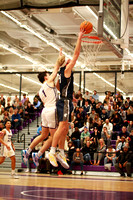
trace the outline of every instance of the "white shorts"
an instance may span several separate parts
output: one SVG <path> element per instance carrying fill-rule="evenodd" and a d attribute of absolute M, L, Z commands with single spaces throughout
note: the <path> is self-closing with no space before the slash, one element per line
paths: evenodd
<path fill-rule="evenodd" d="M 11 150 L 7 150 L 7 149 L 4 145 L 1 149 L 1 153 L 2 157 L 10 157 L 15 156 L 15 153 L 13 149 L 12 148 L 11 146 Z"/>
<path fill-rule="evenodd" d="M 41 114 L 42 120 L 42 126 L 46 128 L 50 128 L 55 129 L 57 126 L 57 120 L 56 107 L 53 107 L 49 108 L 43 108 L 42 115 Z"/>

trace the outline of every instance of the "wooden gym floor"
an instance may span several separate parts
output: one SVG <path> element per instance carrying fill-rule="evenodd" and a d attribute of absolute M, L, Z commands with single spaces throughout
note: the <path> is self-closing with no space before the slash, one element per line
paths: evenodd
<path fill-rule="evenodd" d="M 0 172 L 0 200 L 44 200 L 84 200 L 133 200 L 133 178 L 126 178 L 128 177 L 123 178 L 118 176 L 114 177 L 115 176 L 105 176 L 83 175 L 84 176 L 76 175 L 58 175 L 60 176 L 43 174 L 27 173 L 18 173 L 19 179 L 12 179 L 9 172 Z"/>

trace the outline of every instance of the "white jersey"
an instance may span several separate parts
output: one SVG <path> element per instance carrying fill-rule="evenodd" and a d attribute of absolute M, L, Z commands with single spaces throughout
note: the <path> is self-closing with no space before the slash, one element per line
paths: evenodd
<path fill-rule="evenodd" d="M 6 133 L 3 138 L 3 140 L 9 147 L 10 145 L 11 150 L 7 150 L 6 146 L 2 144 L 2 149 L 1 147 L 2 153 L 1 151 L 2 156 L 6 157 L 10 157 L 15 155 L 15 153 L 12 148 L 11 138 L 12 136 L 12 131 L 10 130 L 9 132 L 7 129 L 3 129 L 7 132 Z"/>
<path fill-rule="evenodd" d="M 45 81 L 41 88 L 39 92 L 39 95 L 41 99 L 44 104 L 45 108 L 57 107 L 56 106 L 56 101 L 58 96 L 56 87 L 53 87 L 49 86 Z"/>

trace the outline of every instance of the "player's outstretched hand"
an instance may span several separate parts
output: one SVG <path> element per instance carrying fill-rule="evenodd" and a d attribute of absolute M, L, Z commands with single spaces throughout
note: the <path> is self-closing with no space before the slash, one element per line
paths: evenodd
<path fill-rule="evenodd" d="M 83 38 L 81 37 L 87 32 L 83 29 L 81 29 L 79 33 L 79 38 Z"/>

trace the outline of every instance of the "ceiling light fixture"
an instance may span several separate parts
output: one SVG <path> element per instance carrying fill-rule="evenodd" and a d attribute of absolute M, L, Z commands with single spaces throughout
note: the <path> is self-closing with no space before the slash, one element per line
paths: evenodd
<path fill-rule="evenodd" d="M 26 77 L 22 75 L 22 79 L 24 79 L 36 84 L 42 86 L 42 84 L 38 82 L 33 80 L 30 78 Z M 17 74 L 15 75 L 20 77 L 20 74 Z"/>
<path fill-rule="evenodd" d="M 15 91 L 19 92 L 21 91 L 20 90 L 10 86 L 0 83 L 0 86 L 10 89 Z M 24 93 L 28 94 L 28 92 L 22 91 L 20 92 Z"/>
<path fill-rule="evenodd" d="M 5 16 L 9 18 L 22 28 L 23 28 L 27 30 L 37 37 L 43 41 L 57 50 L 60 51 L 60 47 L 59 47 L 55 44 L 51 42 L 50 42 L 43 36 L 39 33 L 33 30 L 33 29 L 26 25 L 21 23 L 21 22 L 16 19 L 6 12 L 5 11 L 1 11 L 1 13 L 5 15 Z M 65 56 L 71 59 L 73 58 L 63 51 L 64 55 L 67 55 Z"/>

